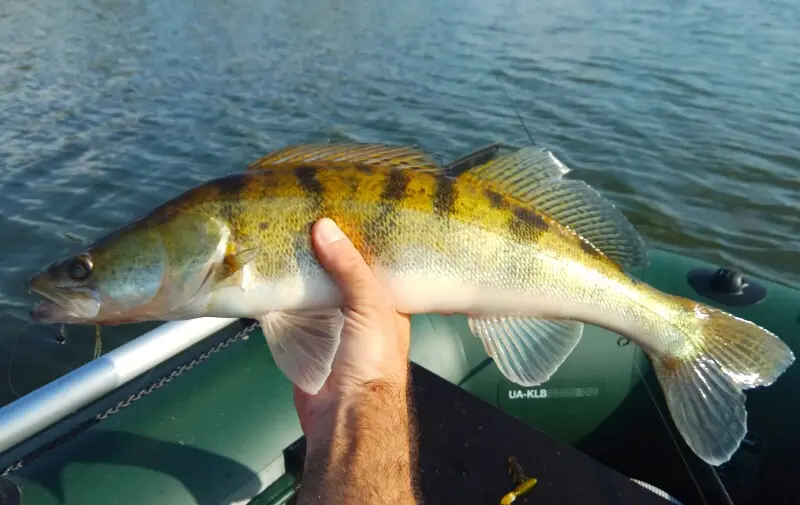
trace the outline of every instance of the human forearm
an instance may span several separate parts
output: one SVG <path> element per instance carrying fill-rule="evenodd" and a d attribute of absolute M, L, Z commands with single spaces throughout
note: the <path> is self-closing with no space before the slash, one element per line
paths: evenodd
<path fill-rule="evenodd" d="M 409 393 L 410 316 L 396 312 L 390 292 L 381 283 L 355 247 L 331 220 L 322 219 L 313 227 L 312 236 L 318 258 L 342 293 L 344 323 L 330 374 L 321 390 L 312 396 L 295 387 L 295 403 L 302 429 L 307 438 L 306 461 L 298 503 L 302 505 L 415 505 L 416 433 Z"/>
<path fill-rule="evenodd" d="M 407 386 L 371 380 L 364 388 L 363 393 L 331 408 L 330 421 L 319 425 L 307 440 L 307 458 L 298 505 L 368 503 L 378 505 L 407 505 L 417 503 L 415 484 L 416 455 L 414 421 L 410 406 Z"/>

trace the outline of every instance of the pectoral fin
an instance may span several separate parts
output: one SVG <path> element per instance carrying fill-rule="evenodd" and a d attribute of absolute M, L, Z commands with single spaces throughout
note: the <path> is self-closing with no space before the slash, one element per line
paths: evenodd
<path fill-rule="evenodd" d="M 255 259 L 259 252 L 259 247 L 252 247 L 238 252 L 238 253 L 226 255 L 224 259 L 224 262 L 228 270 L 231 274 L 241 270 L 246 265 Z"/>
<path fill-rule="evenodd" d="M 216 284 L 222 283 L 227 280 L 230 281 L 235 274 L 241 271 L 251 262 L 256 258 L 260 250 L 258 247 L 247 248 L 236 253 L 230 253 L 225 255 L 220 263 L 214 269 L 210 270 L 206 282 L 212 282 Z"/>
<path fill-rule="evenodd" d="M 285 375 L 299 388 L 308 394 L 316 394 L 322 388 L 330 373 L 333 360 L 340 341 L 340 335 L 344 320 L 340 309 L 286 312 L 271 312 L 259 318 L 264 334 L 276 363 Z"/>

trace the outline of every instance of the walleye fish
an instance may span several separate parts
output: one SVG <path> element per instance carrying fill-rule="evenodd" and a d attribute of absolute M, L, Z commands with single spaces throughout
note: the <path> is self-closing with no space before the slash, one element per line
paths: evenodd
<path fill-rule="evenodd" d="M 516 384 L 533 387 L 548 380 L 579 342 L 585 323 L 606 328 L 637 343 L 651 359 L 675 424 L 693 452 L 714 466 L 729 460 L 746 433 L 745 389 L 772 384 L 795 359 L 785 342 L 755 324 L 706 305 L 658 291 L 631 275 L 647 263 L 644 242 L 621 212 L 584 182 L 564 177 L 571 171 L 550 150 L 532 147 L 504 154 L 453 177 L 422 151 L 411 147 L 364 144 L 309 145 L 287 147 L 254 162 L 245 170 L 198 185 L 96 242 L 78 255 L 58 261 L 29 280 L 29 289 L 47 298 L 31 311 L 34 321 L 103 324 L 210 317 L 239 317 L 259 320 L 277 365 L 297 387 L 315 394 L 327 379 L 342 329 L 341 294 L 314 256 L 309 227 L 324 215 L 338 222 L 394 297 L 398 311 L 409 314 L 426 313 L 463 314 L 504 376 Z"/>

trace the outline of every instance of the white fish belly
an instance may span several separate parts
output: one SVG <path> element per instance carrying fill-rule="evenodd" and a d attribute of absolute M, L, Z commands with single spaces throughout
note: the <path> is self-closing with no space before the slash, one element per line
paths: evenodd
<path fill-rule="evenodd" d="M 550 319 L 574 320 L 604 328 L 630 339 L 651 353 L 660 354 L 677 354 L 685 345 L 685 337 L 671 325 L 668 318 L 654 312 L 646 303 L 640 304 L 635 300 L 613 293 L 624 289 L 610 281 L 603 287 L 596 287 L 597 291 L 605 291 L 606 296 L 588 296 L 595 290 L 582 286 L 573 290 L 565 289 L 564 285 L 575 281 L 564 277 L 561 282 L 534 284 L 527 289 L 504 288 L 490 285 L 482 285 L 446 277 L 426 276 L 389 277 L 388 282 L 398 310 L 410 314 L 425 313 L 462 314 L 470 316 L 503 316 L 530 317 Z M 573 296 L 569 296 L 569 291 L 574 291 Z"/>
<path fill-rule="evenodd" d="M 384 273 L 384 278 L 394 297 L 398 310 L 407 313 L 456 313 L 477 316 L 509 316 L 575 320 L 605 328 L 629 338 L 650 352 L 671 354 L 684 345 L 685 337 L 669 323 L 676 318 L 673 309 L 657 301 L 659 295 L 651 288 L 633 282 L 626 277 L 612 278 L 584 263 L 562 257 L 553 251 L 511 241 L 484 231 L 464 226 L 459 233 L 441 234 L 451 239 L 438 244 L 436 250 L 418 244 L 398 247 L 395 251 L 393 266 Z"/>
<path fill-rule="evenodd" d="M 214 290 L 206 308 L 206 315 L 212 317 L 231 317 L 256 318 L 272 311 L 286 311 L 338 307 L 342 304 L 341 293 L 331 279 L 317 264 L 306 269 L 306 275 L 293 275 L 274 280 L 261 277 L 249 266 L 245 268 L 244 279 L 241 285 L 228 285 Z"/>

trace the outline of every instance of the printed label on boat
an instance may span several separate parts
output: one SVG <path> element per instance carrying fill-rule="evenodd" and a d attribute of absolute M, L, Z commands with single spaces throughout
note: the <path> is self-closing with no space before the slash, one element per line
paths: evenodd
<path fill-rule="evenodd" d="M 569 387 L 547 386 L 524 388 L 507 387 L 505 393 L 505 399 L 512 400 L 531 400 L 569 398 L 573 399 L 578 398 L 587 398 L 598 397 L 600 394 L 600 386 L 588 386 L 579 387 Z"/>

